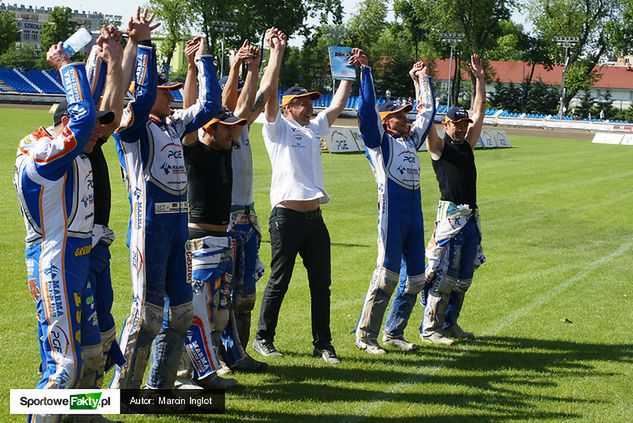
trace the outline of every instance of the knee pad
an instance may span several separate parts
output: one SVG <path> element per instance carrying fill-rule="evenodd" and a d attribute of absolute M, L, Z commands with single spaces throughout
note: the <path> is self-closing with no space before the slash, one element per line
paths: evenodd
<path fill-rule="evenodd" d="M 214 319 L 214 332 L 216 331 L 220 333 L 224 331 L 227 326 L 229 322 L 230 310 L 227 308 L 219 308 L 215 314 Z"/>
<path fill-rule="evenodd" d="M 173 329 L 178 332 L 186 333 L 192 323 L 193 317 L 193 311 L 192 302 L 188 302 L 178 306 L 170 307 L 169 310 L 169 327 Z"/>
<path fill-rule="evenodd" d="M 253 309 L 255 305 L 256 299 L 256 293 L 243 296 L 238 296 L 234 304 L 234 310 L 236 314 L 245 314 L 250 313 Z"/>
<path fill-rule="evenodd" d="M 432 290 L 432 293 L 437 296 L 437 294 L 446 295 L 450 294 L 457 286 L 458 280 L 448 275 L 444 275 L 439 281 L 436 281 L 436 283 Z"/>
<path fill-rule="evenodd" d="M 461 292 L 465 293 L 469 288 L 472 282 L 472 278 L 468 278 L 470 279 L 457 279 L 455 289 Z"/>
<path fill-rule="evenodd" d="M 79 379 L 75 387 L 79 389 L 91 389 L 100 387 L 103 376 L 103 372 L 101 368 L 102 356 L 103 358 L 102 348 L 101 344 L 94 345 L 83 347 L 82 345 L 81 352 L 82 361 Z"/>
<path fill-rule="evenodd" d="M 150 332 L 154 336 L 161 332 L 162 325 L 163 321 L 164 313 L 163 307 L 148 303 L 144 303 L 142 311 L 142 326 Z"/>
<path fill-rule="evenodd" d="M 377 288 L 383 291 L 389 295 L 391 295 L 397 286 L 399 282 L 399 273 L 393 272 L 383 267 L 377 267 L 375 274 Z"/>
<path fill-rule="evenodd" d="M 421 292 L 423 288 L 425 283 L 425 279 L 424 274 L 419 274 L 421 275 L 407 276 L 405 284 L 404 293 L 416 295 Z"/>

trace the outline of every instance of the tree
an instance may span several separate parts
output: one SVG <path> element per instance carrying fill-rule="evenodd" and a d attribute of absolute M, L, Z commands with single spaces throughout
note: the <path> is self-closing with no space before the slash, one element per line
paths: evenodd
<path fill-rule="evenodd" d="M 374 62 L 373 66 L 375 70 L 375 89 L 380 93 L 389 89 L 394 97 L 415 97 L 415 93 L 413 84 L 411 80 L 407 75 L 413 64 L 414 59 L 411 53 L 411 47 L 406 33 L 399 24 L 390 24 L 380 35 L 378 39 L 369 51 L 370 55 Z"/>
<path fill-rule="evenodd" d="M 419 46 L 421 42 L 427 40 L 427 32 L 424 30 L 429 11 L 424 8 L 427 4 L 420 6 L 417 5 L 417 1 L 413 0 L 394 0 L 393 4 L 393 8 L 395 16 L 402 20 L 402 24 L 414 46 L 416 61 L 419 57 Z"/>
<path fill-rule="evenodd" d="M 600 99 L 596 103 L 596 109 L 597 113 L 604 112 L 604 119 L 611 119 L 615 116 L 616 112 L 615 108 L 613 104 L 612 94 L 611 94 L 610 90 L 606 90 L 605 92 L 600 94 Z"/>
<path fill-rule="evenodd" d="M 531 85 L 524 110 L 529 113 L 536 113 L 550 115 L 556 114 L 559 104 L 559 87 L 554 85 L 547 85 L 540 79 Z"/>
<path fill-rule="evenodd" d="M 33 46 L 26 44 L 15 44 L 11 47 L 0 56 L 0 67 L 11 68 L 17 68 L 23 70 L 30 70 L 36 68 L 37 58 L 36 52 Z"/>
<path fill-rule="evenodd" d="M 13 47 L 16 42 L 20 40 L 19 33 L 19 28 L 17 24 L 16 18 L 14 13 L 9 11 L 0 11 L 0 54 L 4 53 L 8 50 Z"/>
<path fill-rule="evenodd" d="M 595 110 L 595 100 L 592 96 L 590 90 L 586 90 L 583 94 L 580 99 L 580 104 L 576 108 L 576 113 L 582 118 L 586 118 L 590 115 L 595 116 L 596 115 Z"/>
<path fill-rule="evenodd" d="M 236 30 L 225 33 L 226 46 L 238 48 L 246 38 L 252 41 L 260 39 L 263 46 L 263 35 L 266 29 L 272 26 L 276 26 L 285 32 L 289 37 L 294 34 L 298 34 L 308 37 L 315 29 L 304 24 L 308 17 L 318 17 L 321 23 L 328 22 L 331 18 L 336 25 L 342 23 L 342 9 L 341 0 L 254 0 L 250 1 L 238 0 L 225 0 L 221 2 L 214 0 L 188 0 L 189 9 L 195 23 L 199 25 L 212 51 L 216 51 L 216 42 L 222 35 L 213 25 L 213 21 L 228 21 L 237 24 Z"/>
<path fill-rule="evenodd" d="M 186 38 L 188 33 L 187 29 L 189 26 L 189 14 L 186 0 L 150 0 L 149 7 L 155 13 L 162 25 L 162 30 L 166 32 L 165 38 L 160 46 L 160 52 L 166 59 L 166 63 L 170 64 L 175 50 L 178 43 Z"/>
<path fill-rule="evenodd" d="M 570 100 L 581 90 L 588 90 L 597 78 L 595 68 L 599 61 L 619 51 L 624 51 L 633 47 L 632 25 L 630 21 L 625 22 L 623 18 L 633 16 L 633 0 L 587 0 L 580 2 L 565 0 L 531 0 L 528 10 L 538 35 L 548 43 L 548 48 L 557 63 L 563 63 L 565 50 L 557 46 L 554 40 L 557 37 L 578 37 L 578 43 L 569 50 L 569 69 L 566 82 L 567 94 L 563 106 L 567 108 Z"/>
<path fill-rule="evenodd" d="M 349 23 L 349 34 L 352 45 L 363 49 L 368 52 L 375 43 L 377 42 L 387 25 L 386 20 L 388 11 L 386 3 L 380 0 L 363 0 L 359 5 L 359 11 L 351 19 Z"/>
<path fill-rule="evenodd" d="M 421 0 L 412 2 L 417 13 L 427 17 L 422 25 L 423 31 L 427 36 L 426 42 L 435 52 L 440 57 L 449 57 L 449 47 L 442 39 L 443 33 L 459 33 L 464 34 L 464 39 L 457 48 L 455 72 L 453 76 L 454 83 L 452 84 L 451 103 L 456 105 L 461 87 L 461 71 L 465 68 L 471 53 L 478 53 L 486 58 L 486 53 L 497 47 L 497 40 L 503 33 L 502 22 L 507 21 L 510 17 L 511 0 L 465 0 L 458 2 L 450 0 Z M 471 91 L 476 89 L 476 80 L 471 75 Z M 459 57 L 463 57 L 465 62 L 462 68 Z M 470 98 L 474 98 L 474 91 L 472 91 Z"/>
<path fill-rule="evenodd" d="M 44 69 L 49 67 L 46 61 L 46 54 L 50 46 L 66 39 L 76 30 L 77 25 L 71 20 L 72 16 L 72 10 L 67 7 L 61 7 L 55 6 L 49 16 L 49 22 L 41 27 L 41 38 L 42 52 L 38 61 L 38 67 Z"/>

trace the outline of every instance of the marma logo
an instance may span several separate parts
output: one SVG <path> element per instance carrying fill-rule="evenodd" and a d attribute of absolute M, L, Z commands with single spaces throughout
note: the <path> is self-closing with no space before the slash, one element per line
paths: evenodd
<path fill-rule="evenodd" d="M 70 395 L 70 410 L 96 410 L 100 406 L 102 407 L 110 405 L 110 398 L 103 398 L 103 404 L 101 400 L 102 392 L 96 392 L 94 393 L 88 393 L 82 394 Z"/>

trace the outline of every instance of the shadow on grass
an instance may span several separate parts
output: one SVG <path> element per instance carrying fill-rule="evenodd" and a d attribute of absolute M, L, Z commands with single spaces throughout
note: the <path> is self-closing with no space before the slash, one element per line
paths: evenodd
<path fill-rule="evenodd" d="M 337 367 L 317 366 L 285 365 L 284 360 L 271 362 L 270 372 L 253 385 L 239 387 L 230 394 L 238 400 L 263 401 L 262 410 L 246 410 L 237 402 L 229 410 L 230 418 L 250 420 L 353 421 L 366 419 L 397 421 L 400 416 L 407 416 L 406 420 L 460 421 L 469 420 L 499 421 L 506 420 L 582 420 L 581 408 L 586 406 L 605 407 L 602 401 L 574 397 L 561 394 L 560 386 L 570 383 L 575 379 L 619 376 L 621 372 L 611 373 L 599 370 L 600 362 L 633 363 L 633 344 L 598 344 L 563 341 L 505 337 L 483 337 L 476 342 L 459 345 L 455 348 L 423 347 L 415 354 L 390 353 L 382 358 L 356 354 L 351 357 L 342 356 L 343 364 Z M 349 402 L 349 411 L 315 415 L 304 409 L 311 403 L 318 404 L 321 412 L 324 404 L 332 403 L 339 409 Z M 271 413 L 271 404 L 284 404 L 287 411 L 277 410 Z M 575 410 L 573 405 L 578 404 L 578 411 L 556 412 L 561 404 L 567 404 L 565 410 Z M 437 409 L 446 405 L 445 413 L 438 413 Z M 395 417 L 380 417 L 387 414 Z"/>

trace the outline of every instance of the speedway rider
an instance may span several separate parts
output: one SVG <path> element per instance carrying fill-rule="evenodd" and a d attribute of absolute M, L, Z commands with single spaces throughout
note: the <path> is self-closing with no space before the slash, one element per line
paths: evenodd
<path fill-rule="evenodd" d="M 423 62 L 416 63 L 412 70 L 421 84 L 427 87 L 418 107 L 416 121 L 410 126 L 406 114 L 413 109 L 413 104 L 383 103 L 377 111 L 372 75 L 365 55 L 360 53 L 355 61 L 362 69 L 360 89 L 361 103 L 358 112 L 360 131 L 367 149 L 367 153 L 378 188 L 379 219 L 378 224 L 378 257 L 376 266 L 356 329 L 356 347 L 371 354 L 384 354 L 385 350 L 378 344 L 377 339 L 381 323 L 393 291 L 398 288 L 385 324 L 383 343 L 404 351 L 409 351 L 418 347 L 404 339 L 404 331 L 415 303 L 416 297 L 424 285 L 424 237 L 420 185 L 420 165 L 418 150 L 427 136 L 435 114 L 435 103 L 431 89 L 431 81 Z M 399 284 L 399 274 L 402 255 L 407 263 L 407 277 Z"/>

